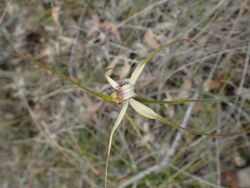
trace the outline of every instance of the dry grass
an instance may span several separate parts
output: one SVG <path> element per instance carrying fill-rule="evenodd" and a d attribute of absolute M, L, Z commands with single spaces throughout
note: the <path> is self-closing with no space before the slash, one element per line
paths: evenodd
<path fill-rule="evenodd" d="M 192 0 L 160 1 L 146 0 L 94 1 L 66 0 L 61 2 L 52 0 L 34 1 L 6 0 L 0 3 L 0 118 L 0 161 L 0 187 L 103 187 L 105 162 L 109 133 L 120 109 L 119 105 L 104 103 L 77 88 L 73 87 L 57 77 L 27 62 L 12 58 L 12 52 L 29 55 L 42 62 L 47 62 L 64 74 L 72 77 L 94 89 L 109 94 L 111 90 L 104 78 L 104 70 L 111 64 L 117 67 L 113 73 L 117 80 L 126 78 L 137 63 L 149 54 L 153 49 L 179 35 L 191 41 L 177 44 L 157 56 L 146 68 L 137 85 L 137 93 L 141 96 L 168 100 L 182 98 L 192 98 L 195 94 L 199 98 L 217 100 L 221 102 L 189 103 L 178 105 L 152 105 L 152 107 L 165 117 L 197 130 L 218 133 L 231 132 L 250 127 L 250 68 L 249 64 L 250 52 L 250 5 L 248 0 L 222 0 L 218 1 Z M 233 187 L 233 183 L 226 181 L 229 173 L 236 175 L 240 169 L 250 167 L 250 142 L 248 133 L 220 138 L 210 138 L 187 134 L 182 134 L 168 126 L 143 118 L 130 109 L 127 118 L 119 129 L 114 139 L 109 168 L 109 187 L 217 187 L 225 186 Z"/>

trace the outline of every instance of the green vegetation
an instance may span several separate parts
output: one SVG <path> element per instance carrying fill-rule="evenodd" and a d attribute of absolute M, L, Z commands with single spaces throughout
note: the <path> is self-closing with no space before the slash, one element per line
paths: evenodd
<path fill-rule="evenodd" d="M 180 131 L 160 122 L 167 122 L 159 116 L 151 117 L 160 121 L 150 120 L 141 116 L 129 107 L 122 123 L 114 134 L 109 162 L 108 177 L 108 187 L 233 187 L 233 183 L 242 184 L 240 181 L 233 182 L 227 181 L 229 172 L 235 176 L 240 169 L 249 167 L 250 154 L 249 149 L 250 108 L 249 61 L 250 55 L 249 4 L 247 0 L 238 2 L 232 0 L 208 1 L 182 1 L 153 0 L 87 1 L 68 0 L 62 2 L 49 0 L 37 1 L 25 1 L 5 0 L 0 6 L 0 142 L 1 152 L 0 183 L 1 187 L 104 187 L 106 157 L 110 132 L 121 108 L 110 95 L 114 91 L 105 79 L 104 74 L 108 67 L 112 67 L 112 76 L 119 84 L 130 77 L 136 66 L 152 52 L 176 38 L 186 40 L 182 42 L 175 42 L 167 49 L 159 53 L 145 66 L 139 79 L 133 75 L 137 97 L 135 99 L 147 105 L 163 117 L 190 129 L 224 136 L 216 137 L 207 137 Z M 239 132 L 242 134 L 229 134 Z"/>

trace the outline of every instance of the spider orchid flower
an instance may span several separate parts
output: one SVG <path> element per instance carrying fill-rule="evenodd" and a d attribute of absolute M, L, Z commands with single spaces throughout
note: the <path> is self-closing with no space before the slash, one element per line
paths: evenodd
<path fill-rule="evenodd" d="M 134 92 L 135 86 L 135 85 L 145 66 L 147 62 L 148 62 L 157 54 L 164 49 L 175 43 L 180 40 L 173 40 L 173 41 L 159 48 L 153 52 L 145 59 L 138 64 L 131 76 L 131 77 L 128 82 L 123 83 L 119 84 L 110 77 L 110 72 L 109 70 L 113 68 L 108 68 L 105 74 L 105 77 L 109 83 L 115 91 L 111 96 L 112 98 L 115 102 L 123 105 L 121 110 L 112 128 L 109 139 L 108 149 L 106 162 L 105 175 L 105 188 L 107 188 L 108 172 L 109 160 L 112 143 L 113 137 L 116 130 L 119 126 L 126 113 L 128 106 L 131 105 L 134 110 L 143 116 L 150 119 L 158 120 L 164 123 L 174 127 L 180 129 L 193 133 L 203 135 L 212 135 L 209 133 L 198 132 L 191 129 L 181 127 L 180 125 L 171 121 L 170 121 L 159 115 L 157 113 L 147 106 L 135 99 L 136 95 L 135 90 Z"/>
<path fill-rule="evenodd" d="M 106 163 L 105 174 L 105 188 L 107 188 L 108 173 L 108 169 L 110 153 L 112 144 L 113 137 L 116 130 L 119 126 L 126 113 L 128 106 L 131 105 L 134 110 L 143 116 L 147 118 L 157 120 L 163 122 L 163 123 L 178 129 L 194 134 L 210 136 L 216 137 L 219 136 L 230 136 L 244 134 L 250 132 L 250 128 L 246 128 L 241 131 L 237 132 L 233 132 L 216 134 L 197 131 L 189 128 L 184 128 L 178 124 L 174 122 L 170 121 L 159 115 L 150 108 L 144 104 L 148 103 L 161 104 L 179 104 L 187 102 L 206 102 L 207 100 L 198 99 L 200 100 L 181 99 L 176 101 L 163 101 L 159 100 L 147 99 L 140 97 L 136 97 L 135 89 L 135 85 L 145 66 L 149 61 L 161 51 L 176 43 L 184 40 L 190 42 L 186 39 L 184 39 L 180 36 L 168 43 L 160 47 L 154 51 L 146 58 L 139 63 L 132 74 L 128 82 L 123 83 L 119 84 L 112 79 L 109 74 L 109 70 L 108 68 L 104 76 L 115 91 L 111 96 L 98 92 L 82 84 L 78 81 L 65 75 L 48 64 L 40 62 L 31 57 L 18 54 L 14 53 L 11 55 L 15 58 L 25 60 L 31 62 L 31 63 L 56 75 L 61 79 L 66 81 L 103 100 L 109 102 L 121 104 L 123 105 L 121 110 L 111 130 L 108 147 Z"/>

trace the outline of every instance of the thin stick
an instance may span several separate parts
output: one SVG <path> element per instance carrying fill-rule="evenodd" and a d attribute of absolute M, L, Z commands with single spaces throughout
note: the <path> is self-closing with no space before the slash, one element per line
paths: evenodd
<path fill-rule="evenodd" d="M 219 186 L 221 186 L 221 171 L 220 154 L 221 151 L 220 146 L 220 139 L 221 138 L 217 137 L 215 142 L 216 144 L 216 168 L 217 184 Z M 222 116 L 221 111 L 221 106 L 219 105 L 221 105 L 218 101 L 217 106 L 217 128 L 216 133 L 219 134 L 220 134 L 222 125 L 221 121 L 222 119 L 221 114 Z"/>

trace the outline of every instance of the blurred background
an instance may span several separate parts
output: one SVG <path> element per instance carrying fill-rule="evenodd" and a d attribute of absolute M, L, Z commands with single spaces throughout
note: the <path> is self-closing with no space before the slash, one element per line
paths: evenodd
<path fill-rule="evenodd" d="M 136 85 L 136 93 L 140 96 L 161 100 L 171 100 L 196 98 L 207 100 L 206 102 L 161 105 L 155 104 L 150 105 L 155 111 L 168 119 L 198 131 L 226 134 L 220 137 L 206 137 L 178 131 L 167 125 L 142 117 L 130 108 L 115 135 L 110 158 L 108 187 L 153 188 L 169 188 L 230 187 L 235 188 L 250 187 L 250 134 L 246 131 L 242 134 L 231 135 L 227 133 L 250 129 L 250 0 L 88 0 L 1 0 L 0 5 L 0 159 L 0 187 L 7 188 L 23 187 L 28 188 L 65 188 L 69 187 L 88 188 L 104 187 L 104 171 L 110 132 L 122 105 L 104 102 L 67 82 L 56 75 L 40 68 L 24 58 L 13 58 L 13 53 L 31 57 L 42 63 L 47 63 L 66 76 L 70 77 L 95 90 L 107 94 L 112 93 L 112 89 L 104 78 L 104 72 L 108 66 L 114 67 L 113 76 L 116 81 L 128 79 L 136 65 L 154 50 L 181 35 L 186 41 L 174 44 L 156 56 L 146 67 Z"/>

